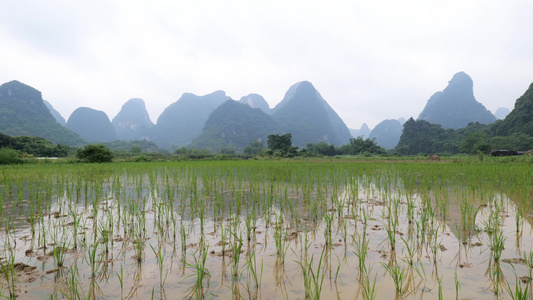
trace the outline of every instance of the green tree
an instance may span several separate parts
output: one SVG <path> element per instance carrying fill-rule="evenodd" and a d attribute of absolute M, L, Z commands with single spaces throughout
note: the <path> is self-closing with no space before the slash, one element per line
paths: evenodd
<path fill-rule="evenodd" d="M 274 151 L 278 151 L 289 152 L 292 146 L 292 136 L 291 132 L 283 135 L 269 135 L 267 138 L 267 142 L 268 148 Z"/>
<path fill-rule="evenodd" d="M 113 158 L 113 155 L 110 149 L 104 145 L 100 144 L 89 144 L 77 150 L 76 157 L 81 161 L 93 163 L 111 162 Z"/>
<path fill-rule="evenodd" d="M 243 150 L 244 153 L 247 154 L 257 155 L 263 153 L 266 149 L 266 148 L 263 141 L 259 140 L 255 140 L 251 142 L 249 146 L 245 147 Z"/>
<path fill-rule="evenodd" d="M 460 146 L 460 151 L 464 153 L 473 154 L 477 153 L 480 151 L 486 154 L 490 152 L 492 148 L 487 137 L 485 133 L 481 131 L 476 132 L 468 133 L 463 141 Z"/>
<path fill-rule="evenodd" d="M 140 147 L 136 146 L 132 146 L 130 150 L 130 153 L 136 155 L 140 154 L 141 152 L 142 154 L 142 149 Z"/>
<path fill-rule="evenodd" d="M 322 142 L 318 143 L 310 143 L 306 145 L 306 147 L 311 153 L 316 154 L 321 154 L 327 156 L 334 156 L 338 154 L 339 152 L 333 144 L 329 144 L 325 142 Z"/>
<path fill-rule="evenodd" d="M 364 140 L 361 136 L 357 138 L 352 138 L 349 140 L 349 144 L 341 146 L 339 150 L 340 153 L 346 155 L 351 155 L 372 154 L 385 154 L 386 150 L 378 145 L 377 144 L 374 139 L 368 139 Z"/>
<path fill-rule="evenodd" d="M 231 147 L 222 147 L 218 152 L 221 154 L 235 154 L 236 152 L 235 148 Z"/>

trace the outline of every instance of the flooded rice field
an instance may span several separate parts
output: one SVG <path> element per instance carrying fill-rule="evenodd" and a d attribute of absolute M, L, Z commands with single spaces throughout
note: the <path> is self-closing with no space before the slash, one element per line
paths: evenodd
<path fill-rule="evenodd" d="M 119 163 L 98 165 L 51 164 L 5 167 L 0 172 L 0 294 L 6 298 L 35 299 L 176 299 L 184 298 L 261 299 L 477 299 L 491 297 L 498 299 L 530 299 L 533 268 L 533 230 L 531 216 L 533 175 L 531 163 L 342 162 L 337 161 L 248 161 L 244 162 L 201 162 Z"/>

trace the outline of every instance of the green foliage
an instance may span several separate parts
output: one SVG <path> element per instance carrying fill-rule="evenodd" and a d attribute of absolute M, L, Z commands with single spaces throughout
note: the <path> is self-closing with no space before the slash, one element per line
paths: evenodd
<path fill-rule="evenodd" d="M 178 155 L 210 155 L 211 153 L 212 152 L 208 149 L 199 149 L 182 147 L 178 149 L 173 152 Z"/>
<path fill-rule="evenodd" d="M 325 142 L 322 142 L 318 143 L 314 143 L 316 144 L 311 143 L 307 144 L 306 147 L 311 153 L 315 154 L 319 154 L 327 156 L 334 156 L 339 154 L 339 150 L 333 144 L 329 144 Z"/>
<path fill-rule="evenodd" d="M 376 143 L 374 139 L 368 139 L 364 140 L 361 136 L 357 138 L 352 138 L 349 140 L 349 144 L 341 146 L 339 150 L 341 154 L 346 155 L 351 155 L 372 154 L 376 154 L 380 155 L 386 153 L 386 150 L 378 145 Z"/>
<path fill-rule="evenodd" d="M 219 149 L 218 153 L 223 154 L 235 154 L 236 152 L 235 148 L 231 147 L 224 147 L 220 149 Z"/>
<path fill-rule="evenodd" d="M 306 147 L 310 153 L 317 155 L 331 156 L 342 155 L 363 155 L 367 156 L 374 155 L 383 155 L 387 153 L 385 149 L 377 144 L 374 139 L 364 139 L 361 137 L 356 138 L 351 138 L 348 144 L 338 147 L 334 145 L 323 142 L 314 144 L 312 143 L 308 144 Z"/>
<path fill-rule="evenodd" d="M 8 148 L 0 148 L 0 164 L 15 164 L 22 163 L 19 152 L 16 150 Z"/>
<path fill-rule="evenodd" d="M 255 140 L 251 142 L 250 145 L 244 148 L 243 152 L 246 154 L 256 155 L 264 153 L 267 148 L 265 146 L 263 141 L 259 140 Z"/>
<path fill-rule="evenodd" d="M 493 137 L 489 140 L 494 150 L 502 150 L 507 149 L 505 150 L 525 151 L 533 149 L 533 136 L 523 133 L 518 132 L 512 134 L 508 136 L 499 136 Z"/>
<path fill-rule="evenodd" d="M 136 155 L 142 153 L 142 149 L 141 148 L 137 146 L 133 146 L 132 148 L 131 146 L 130 153 Z"/>
<path fill-rule="evenodd" d="M 287 152 L 291 149 L 292 145 L 292 134 L 290 133 L 286 133 L 288 134 L 280 135 L 276 134 L 268 135 L 267 140 L 267 144 L 269 149 L 274 151 L 283 152 Z"/>
<path fill-rule="evenodd" d="M 76 157 L 81 161 L 85 162 L 96 163 L 111 162 L 113 158 L 113 155 L 110 149 L 104 145 L 100 144 L 89 144 L 84 147 L 77 150 Z"/>
<path fill-rule="evenodd" d="M 533 135 L 533 82 L 524 94 L 516 100 L 514 109 L 507 115 L 505 119 L 496 122 L 491 129 L 492 136 L 509 136 L 519 132 L 528 135 Z"/>
<path fill-rule="evenodd" d="M 128 141 L 116 140 L 111 142 L 103 143 L 103 145 L 108 146 L 110 150 L 115 151 L 122 151 L 129 152 L 133 154 L 138 154 L 142 152 L 155 152 L 160 151 L 156 143 L 149 141 L 141 139 L 142 140 L 134 140 Z M 138 151 L 138 147 L 141 151 L 137 153 L 131 152 L 134 148 L 134 151 Z"/>
<path fill-rule="evenodd" d="M 451 140 L 450 135 L 453 130 L 444 130 L 441 125 L 433 124 L 423 120 L 419 120 L 415 121 L 412 117 L 404 125 L 404 129 L 401 137 L 396 149 L 399 154 L 410 155 L 440 153 L 448 152 L 449 153 L 458 153 L 458 146 L 450 142 Z"/>
<path fill-rule="evenodd" d="M 49 141 L 43 138 L 38 137 L 26 136 L 13 137 L 0 133 L 0 147 L 5 147 L 14 149 L 19 151 L 25 153 L 36 156 L 45 157 L 63 157 L 67 156 L 69 151 L 69 147 L 61 144 L 55 145 Z"/>
<path fill-rule="evenodd" d="M 486 135 L 484 131 L 477 131 L 475 132 L 468 133 L 463 141 L 460 146 L 460 150 L 462 153 L 473 154 L 480 152 L 487 154 L 492 150 L 492 146 L 490 144 L 489 140 Z"/>

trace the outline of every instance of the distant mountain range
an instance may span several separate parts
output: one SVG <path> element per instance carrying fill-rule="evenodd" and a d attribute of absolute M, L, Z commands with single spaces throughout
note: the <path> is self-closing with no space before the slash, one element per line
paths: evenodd
<path fill-rule="evenodd" d="M 375 139 L 375 142 L 380 146 L 388 150 L 395 148 L 399 141 L 402 134 L 403 128 L 403 124 L 398 120 L 391 119 L 389 120 L 385 120 L 381 122 L 370 132 L 369 137 L 371 139 Z"/>
<path fill-rule="evenodd" d="M 56 110 L 54 108 L 48 101 L 44 100 L 43 101 L 44 103 L 49 110 L 50 112 L 57 122 L 58 123 L 63 126 L 66 126 L 66 121 L 60 113 Z"/>
<path fill-rule="evenodd" d="M 504 119 L 499 121 L 473 96 L 473 81 L 465 72 L 456 73 L 443 91 L 435 93 L 428 101 L 417 121 L 410 119 L 403 126 L 404 120 L 384 120 L 372 130 L 365 124 L 359 129 L 348 129 L 344 122 L 310 82 L 302 81 L 291 86 L 280 103 L 271 109 L 263 97 L 257 94 L 250 94 L 235 102 L 221 90 L 201 97 L 187 92 L 164 110 L 155 124 L 150 120 L 144 101 L 136 98 L 128 100 L 111 122 L 105 113 L 91 108 L 82 107 L 75 110 L 67 121 L 47 102 L 43 100 L 40 92 L 31 87 L 16 81 L 8 82 L 0 86 L 0 132 L 14 136 L 27 135 L 45 138 L 55 143 L 78 146 L 88 142 L 110 142 L 116 140 L 130 141 L 143 140 L 154 142 L 161 148 L 174 148 L 185 147 L 206 148 L 216 152 L 224 148 L 234 148 L 237 152 L 256 140 L 265 141 L 268 135 L 291 133 L 294 146 L 304 147 L 310 143 L 326 143 L 339 146 L 349 143 L 350 137 L 374 138 L 377 144 L 387 149 L 394 149 L 398 145 L 406 154 L 418 142 L 418 151 L 423 143 L 432 145 L 432 152 L 439 148 L 439 140 L 454 138 L 452 142 L 444 143 L 449 151 L 458 151 L 461 138 L 477 130 L 485 130 L 487 136 L 501 136 L 517 134 L 533 135 L 533 93 L 530 88 L 516 103 L 514 110 L 510 113 L 501 108 L 496 112 L 499 117 L 509 113 Z M 426 141 L 417 142 L 413 135 L 432 129 L 434 134 L 426 135 Z M 444 130 L 463 128 L 470 124 L 476 125 L 460 131 L 460 137 Z M 480 125 L 494 123 L 489 128 Z M 405 125 L 409 128 L 406 134 Z"/>
<path fill-rule="evenodd" d="M 113 118 L 112 123 L 116 133 L 117 139 L 126 141 L 144 139 L 149 139 L 150 131 L 154 125 L 149 116 L 144 101 L 138 98 L 134 98 L 127 101 L 122 107 L 119 113 Z"/>
<path fill-rule="evenodd" d="M 151 130 L 149 135 L 151 140 L 157 143 L 160 147 L 169 148 L 172 146 L 181 147 L 189 145 L 194 139 L 200 135 L 209 116 L 216 108 L 226 101 L 230 99 L 223 91 L 218 91 L 204 96 L 199 96 L 188 93 L 183 94 L 179 100 L 167 107 L 159 117 L 156 124 Z"/>
<path fill-rule="evenodd" d="M 505 107 L 499 107 L 494 114 L 495 117 L 499 120 L 503 119 L 510 113 L 510 109 Z"/>
<path fill-rule="evenodd" d="M 492 127 L 492 131 L 495 136 L 507 136 L 515 134 L 522 134 L 530 136 L 533 135 L 533 82 L 523 95 L 516 100 L 514 108 L 505 118 L 505 119 L 497 121 Z"/>
<path fill-rule="evenodd" d="M 436 124 L 421 120 L 409 119 L 404 125 L 404 129 L 396 150 L 400 154 L 414 155 L 419 154 L 430 154 L 434 153 L 455 154 L 460 152 L 469 153 L 487 153 L 494 149 L 506 149 L 520 151 L 525 151 L 533 149 L 533 82 L 524 94 L 516 100 L 514 109 L 503 119 L 487 125 L 476 122 L 471 122 L 466 126 L 456 130 L 443 128 L 440 124 Z"/>
<path fill-rule="evenodd" d="M 102 111 L 95 110 L 91 108 L 84 107 L 80 107 L 73 112 L 66 123 L 66 128 L 67 128 L 78 134 L 84 139 L 89 142 L 108 142 L 118 139 L 114 128 L 106 114 Z"/>
<path fill-rule="evenodd" d="M 192 148 L 205 148 L 216 152 L 223 148 L 228 148 L 241 149 L 249 145 L 252 141 L 257 140 L 266 141 L 268 135 L 273 134 L 277 134 L 281 132 L 280 126 L 274 119 L 259 108 L 253 108 L 247 104 L 240 103 L 232 100 L 228 100 L 213 111 L 206 122 L 203 131 L 198 138 L 195 139 L 190 146 Z"/>
<path fill-rule="evenodd" d="M 262 110 L 264 112 L 268 114 L 270 113 L 270 109 L 269 105 L 265 99 L 260 95 L 256 94 L 250 94 L 247 96 L 243 97 L 238 101 L 241 103 L 246 104 L 253 108 L 258 108 Z"/>
<path fill-rule="evenodd" d="M 480 103 L 476 101 L 473 92 L 473 82 L 470 76 L 463 72 L 459 72 L 453 76 L 448 85 L 442 92 L 436 92 L 428 101 L 425 107 L 418 117 L 419 120 L 424 120 L 430 123 L 439 124 L 446 129 L 450 128 L 455 129 L 465 127 L 472 122 L 478 122 L 482 124 L 489 124 L 497 120 L 493 114 L 489 111 Z"/>
<path fill-rule="evenodd" d="M 361 137 L 364 139 L 366 139 L 368 138 L 371 131 L 367 124 L 365 123 L 364 122 L 360 129 L 349 129 L 350 133 L 354 138 Z"/>
<path fill-rule="evenodd" d="M 0 86 L 0 132 L 13 136 L 32 136 L 41 137 L 53 142 L 73 146 L 80 146 L 86 142 L 77 134 L 60 125 L 56 120 L 44 102 L 40 91 L 17 81 L 11 81 Z"/>
<path fill-rule="evenodd" d="M 304 146 L 309 143 L 315 143 L 324 142 L 336 145 L 340 145 L 347 144 L 352 137 L 346 125 L 333 109 L 328 104 L 310 82 L 304 81 L 291 86 L 285 95 L 284 99 L 272 110 L 272 117 L 280 124 L 281 130 L 285 133 L 292 133 L 293 140 L 293 144 L 297 146 Z"/>

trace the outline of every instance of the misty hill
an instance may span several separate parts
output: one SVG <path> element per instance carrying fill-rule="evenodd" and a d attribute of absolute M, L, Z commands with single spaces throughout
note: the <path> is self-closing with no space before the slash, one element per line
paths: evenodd
<path fill-rule="evenodd" d="M 270 109 L 269 105 L 265 99 L 260 95 L 256 94 L 250 94 L 241 98 L 238 102 L 246 104 L 253 108 L 258 108 L 262 110 L 262 111 L 266 113 L 270 113 Z"/>
<path fill-rule="evenodd" d="M 292 140 L 294 145 L 303 147 L 309 143 L 315 143 L 324 142 L 336 145 L 348 144 L 351 135 L 345 124 L 333 109 L 326 102 L 310 82 L 304 81 L 291 86 L 285 95 L 284 99 L 273 109 L 272 116 L 279 124 L 283 133 L 291 133 L 293 138 Z"/>
<path fill-rule="evenodd" d="M 136 140 L 146 138 L 148 137 L 149 131 L 154 125 L 150 118 L 146 109 L 145 103 L 142 99 L 134 98 L 127 101 L 122 107 L 119 113 L 113 118 L 112 123 L 118 139 L 127 141 L 132 140 Z"/>
<path fill-rule="evenodd" d="M 494 114 L 497 119 L 501 120 L 505 118 L 510 112 L 509 108 L 503 107 L 499 107 Z"/>
<path fill-rule="evenodd" d="M 505 118 L 506 119 L 496 122 L 493 126 L 492 131 L 495 136 L 507 136 L 518 133 L 522 133 L 533 137 L 533 82 L 524 94 L 516 100 L 514 108 Z"/>
<path fill-rule="evenodd" d="M 202 132 L 205 123 L 211 113 L 221 104 L 230 99 L 223 91 L 217 91 L 208 95 L 200 96 L 188 93 L 184 93 L 179 100 L 167 107 L 159 117 L 156 125 L 152 128 L 150 136 L 152 141 L 156 142 L 160 147 L 169 148 L 173 145 L 180 147 L 186 146 L 191 143 L 193 139 L 199 136 Z"/>
<path fill-rule="evenodd" d="M 363 124 L 360 129 L 349 129 L 350 133 L 354 138 L 361 137 L 364 139 L 366 139 L 368 138 L 371 131 L 366 123 L 363 123 Z"/>
<path fill-rule="evenodd" d="M 473 81 L 465 72 L 459 72 L 453 76 L 448 85 L 442 92 L 436 92 L 428 101 L 424 109 L 417 119 L 427 121 L 435 124 L 439 124 L 446 129 L 450 128 L 455 129 L 467 126 L 471 122 L 478 122 L 482 124 L 488 124 L 494 122 L 496 119 L 482 104 L 476 101 L 473 92 Z"/>
<path fill-rule="evenodd" d="M 370 133 L 369 136 L 370 139 L 375 139 L 375 142 L 380 146 L 388 150 L 395 148 L 399 141 L 403 130 L 403 126 L 401 122 L 393 119 L 381 121 Z"/>
<path fill-rule="evenodd" d="M 240 103 L 232 100 L 228 100 L 214 110 L 205 123 L 204 130 L 200 136 L 194 140 L 190 146 L 192 148 L 206 148 L 216 152 L 225 147 L 241 149 L 247 146 L 254 140 L 261 140 L 266 141 L 267 136 L 271 134 L 276 134 L 280 132 L 279 126 L 273 118 L 265 113 L 262 109 L 257 108 L 253 108 L 246 104 Z"/>
<path fill-rule="evenodd" d="M 56 110 L 54 108 L 48 101 L 44 100 L 43 101 L 44 103 L 49 110 L 52 115 L 59 124 L 63 126 L 66 126 L 66 121 L 60 113 Z"/>
<path fill-rule="evenodd" d="M 104 112 L 85 107 L 80 107 L 73 112 L 69 118 L 66 125 L 67 128 L 77 133 L 88 142 L 109 142 L 109 141 L 117 140 L 115 130 L 108 117 Z"/>
<path fill-rule="evenodd" d="M 29 86 L 17 81 L 11 81 L 0 86 L 0 132 L 13 136 L 34 136 L 44 138 L 54 143 L 59 143 L 72 146 L 82 145 L 84 142 L 80 136 L 60 125 L 55 119 L 44 103 L 41 92 Z"/>

